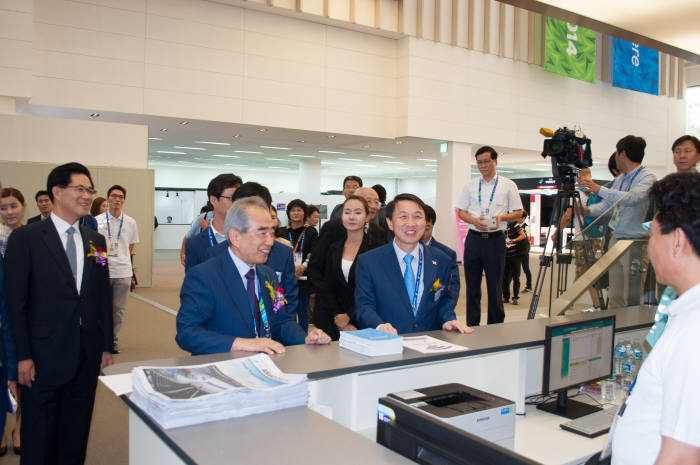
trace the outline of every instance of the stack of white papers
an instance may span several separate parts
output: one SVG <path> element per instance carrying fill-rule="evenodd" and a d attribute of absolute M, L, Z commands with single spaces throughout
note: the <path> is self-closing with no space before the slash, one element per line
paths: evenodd
<path fill-rule="evenodd" d="M 305 375 L 282 373 L 267 354 L 259 354 L 249 357 L 200 365 L 173 367 L 138 367 L 132 371 L 133 392 L 130 399 L 164 428 L 178 427 L 237 417 L 306 405 L 308 392 Z"/>
<path fill-rule="evenodd" d="M 366 328 L 358 331 L 340 331 L 339 347 L 344 348 L 369 356 L 382 356 L 402 353 L 403 349 L 403 337 L 391 334 L 370 328 Z"/>

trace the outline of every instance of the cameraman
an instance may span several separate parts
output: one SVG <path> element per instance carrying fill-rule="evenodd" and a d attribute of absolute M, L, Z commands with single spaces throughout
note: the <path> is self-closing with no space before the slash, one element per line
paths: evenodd
<path fill-rule="evenodd" d="M 619 200 L 612 212 L 609 227 L 612 231 L 611 247 L 620 239 L 648 239 L 648 233 L 640 226 L 645 220 L 649 204 L 648 190 L 656 180 L 655 174 L 641 165 L 646 144 L 644 138 L 628 135 L 618 141 L 616 145 L 615 160 L 617 169 L 621 172 L 607 188 L 597 184 L 591 179 L 581 179 L 580 184 L 589 192 L 597 194 L 601 202 L 589 207 L 583 207 L 584 215 L 596 218 Z M 648 259 L 646 241 L 641 247 L 641 254 L 638 248 L 641 244 L 635 244 L 629 252 L 610 269 L 609 308 L 618 308 L 633 305 L 638 305 L 640 301 L 628 302 L 631 275 L 630 270 L 631 259 L 633 255 L 641 256 L 641 283 L 644 283 Z"/>

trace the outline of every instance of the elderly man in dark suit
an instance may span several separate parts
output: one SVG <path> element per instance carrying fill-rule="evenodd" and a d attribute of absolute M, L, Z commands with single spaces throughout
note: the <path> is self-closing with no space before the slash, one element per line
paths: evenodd
<path fill-rule="evenodd" d="M 394 232 L 394 240 L 390 243 L 367 252 L 357 257 L 355 301 L 355 319 L 362 328 L 369 327 L 395 334 L 443 329 L 463 333 L 473 332 L 462 322 L 457 320 L 454 310 L 455 303 L 449 291 L 452 260 L 438 249 L 420 243 L 425 229 L 424 203 L 417 196 L 410 194 L 399 194 L 386 206 L 388 227 Z"/>
<path fill-rule="evenodd" d="M 295 321 L 296 309 L 285 304 L 284 290 L 280 287 L 275 271 L 262 264 L 267 261 L 274 239 L 274 227 L 268 206 L 257 196 L 235 201 L 226 215 L 225 228 L 230 247 L 226 254 L 221 254 L 192 268 L 186 275 L 181 291 L 181 306 L 177 316 L 177 331 L 176 340 L 180 347 L 194 354 L 218 353 L 239 350 L 272 354 L 284 352 L 284 344 L 328 344 L 331 338 L 317 328 L 307 335 Z"/>
<path fill-rule="evenodd" d="M 55 168 L 48 176 L 47 189 L 55 207 L 50 218 L 15 230 L 9 239 L 5 257 L 7 306 L 13 325 L 23 416 L 21 429 L 22 443 L 22 464 L 51 464 L 84 463 L 99 368 L 111 365 L 112 323 L 111 296 L 103 236 L 79 225 L 80 219 L 89 213 L 94 187 L 89 171 L 79 163 L 69 163 Z"/>

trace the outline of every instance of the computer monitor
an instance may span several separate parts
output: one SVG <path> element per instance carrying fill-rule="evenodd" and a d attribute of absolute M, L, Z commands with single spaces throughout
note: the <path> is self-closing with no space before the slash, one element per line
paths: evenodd
<path fill-rule="evenodd" d="M 567 398 L 567 390 L 588 383 L 608 378 L 612 375 L 615 323 L 615 315 L 586 320 L 546 326 L 543 373 L 543 395 L 556 391 L 557 396 L 556 400 L 539 404 L 537 408 L 568 418 L 574 419 L 602 409 L 599 407 Z"/>

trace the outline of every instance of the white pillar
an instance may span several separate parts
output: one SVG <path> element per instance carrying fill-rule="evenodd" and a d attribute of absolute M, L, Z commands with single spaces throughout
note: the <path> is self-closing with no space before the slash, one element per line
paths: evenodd
<path fill-rule="evenodd" d="M 434 234 L 437 239 L 457 252 L 458 262 L 462 260 L 458 238 L 455 206 L 464 185 L 471 178 L 470 169 L 473 162 L 472 149 L 472 144 L 449 142 L 446 153 L 439 153 L 438 160 L 436 190 L 436 207 L 437 219 Z"/>
<path fill-rule="evenodd" d="M 300 160 L 299 169 L 299 188 L 300 198 L 301 198 L 308 202 L 316 202 L 316 200 L 320 195 L 321 162 L 319 159 L 306 159 Z"/>

